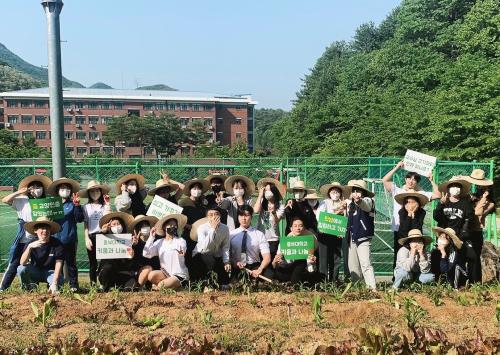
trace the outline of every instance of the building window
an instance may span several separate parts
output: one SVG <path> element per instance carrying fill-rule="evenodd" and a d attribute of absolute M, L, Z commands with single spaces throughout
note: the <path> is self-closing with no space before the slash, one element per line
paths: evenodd
<path fill-rule="evenodd" d="M 85 116 L 76 116 L 75 119 L 75 123 L 78 124 L 85 124 Z"/>
<path fill-rule="evenodd" d="M 189 118 L 180 118 L 181 127 L 184 128 L 186 128 L 188 126 L 189 122 Z"/>
<path fill-rule="evenodd" d="M 206 104 L 204 105 L 203 106 L 203 111 L 212 111 L 214 107 L 214 105 L 212 104 Z"/>
<path fill-rule="evenodd" d="M 181 149 L 181 154 L 186 155 L 190 153 L 190 148 L 187 146 L 182 146 Z"/>
<path fill-rule="evenodd" d="M 212 118 L 205 118 L 204 121 L 204 126 L 208 128 L 212 128 L 213 126 L 213 122 Z"/>
<path fill-rule="evenodd" d="M 84 106 L 84 102 L 76 102 L 75 104 L 75 108 L 79 109 L 83 109 L 85 105 Z"/>
<path fill-rule="evenodd" d="M 91 131 L 89 133 L 89 139 L 95 140 L 100 138 L 99 136 L 99 132 Z"/>
<path fill-rule="evenodd" d="M 35 136 L 37 140 L 38 139 L 46 139 L 46 132 L 44 131 L 37 131 Z"/>
<path fill-rule="evenodd" d="M 63 106 L 65 109 L 68 109 L 72 107 L 72 102 L 68 101 L 64 101 Z"/>
<path fill-rule="evenodd" d="M 165 104 L 161 103 L 157 103 L 156 106 L 156 110 L 159 111 L 164 111 L 165 109 Z"/>
<path fill-rule="evenodd" d="M 35 123 L 38 124 L 45 124 L 46 118 L 45 116 L 35 116 Z"/>
<path fill-rule="evenodd" d="M 46 102 L 44 101 L 35 101 L 35 107 L 38 108 L 45 108 L 46 106 Z"/>
<path fill-rule="evenodd" d="M 64 116 L 64 124 L 72 124 L 73 121 L 73 117 L 71 116 Z"/>
<path fill-rule="evenodd" d="M 223 135 L 223 132 L 218 131 L 216 135 L 217 135 L 217 139 L 219 140 L 222 139 Z"/>
<path fill-rule="evenodd" d="M 77 147 L 77 155 L 83 155 L 87 153 L 87 148 L 85 147 Z"/>
<path fill-rule="evenodd" d="M 176 109 L 176 104 L 174 103 L 169 103 L 167 106 L 169 111 L 175 111 Z"/>
<path fill-rule="evenodd" d="M 114 103 L 114 108 L 118 110 L 119 110 L 123 109 L 123 103 L 117 102 Z"/>
<path fill-rule="evenodd" d="M 21 118 L 21 122 L 24 124 L 32 124 L 32 116 L 24 115 L 22 115 Z"/>
<path fill-rule="evenodd" d="M 33 137 L 33 131 L 23 131 L 22 134 L 23 139 L 31 137 Z"/>
<path fill-rule="evenodd" d="M 104 116 L 106 117 L 102 117 L 102 124 L 107 125 L 111 124 L 112 118 L 111 116 Z"/>
<path fill-rule="evenodd" d="M 241 138 L 241 132 L 236 132 L 235 136 L 236 134 L 236 140 L 240 140 Z"/>
<path fill-rule="evenodd" d="M 88 107 L 90 109 L 99 109 L 99 104 L 96 102 L 89 102 Z"/>
<path fill-rule="evenodd" d="M 74 153 L 74 147 L 66 147 L 65 150 L 67 153 L 72 154 Z"/>
<path fill-rule="evenodd" d="M 7 107 L 14 108 L 14 107 L 18 107 L 18 102 L 14 100 L 8 100 L 7 103 Z"/>
<path fill-rule="evenodd" d="M 18 131 L 11 131 L 12 135 L 17 138 L 19 138 L 20 134 L 20 132 Z"/>
<path fill-rule="evenodd" d="M 90 147 L 90 154 L 96 154 L 100 152 L 100 147 Z"/>
<path fill-rule="evenodd" d="M 247 109 L 247 117 L 249 118 L 253 118 L 254 113 L 254 109 L 253 106 L 249 106 Z"/>
<path fill-rule="evenodd" d="M 188 111 L 189 107 L 189 105 L 185 103 L 181 104 L 180 105 L 180 111 Z"/>
<path fill-rule="evenodd" d="M 120 156 L 124 154 L 125 148 L 121 147 L 116 147 L 115 150 L 115 155 L 120 155 Z"/>
<path fill-rule="evenodd" d="M 153 155 L 154 149 L 151 147 L 145 147 L 144 150 L 144 154 L 147 155 Z"/>
<path fill-rule="evenodd" d="M 146 110 L 153 110 L 154 105 L 151 103 L 144 103 L 143 105 L 143 109 Z"/>
<path fill-rule="evenodd" d="M 7 122 L 11 124 L 16 124 L 18 121 L 18 116 L 16 115 L 8 115 L 8 120 Z"/>
<path fill-rule="evenodd" d="M 76 139 L 82 140 L 87 138 L 86 132 L 81 131 L 77 131 L 76 134 Z"/>
<path fill-rule="evenodd" d="M 69 140 L 73 139 L 73 132 L 71 131 L 64 131 L 64 136 L 65 140 Z"/>
<path fill-rule="evenodd" d="M 201 109 L 201 105 L 199 104 L 193 104 L 192 106 L 192 110 L 195 111 L 200 111 Z"/>
<path fill-rule="evenodd" d="M 242 119 L 238 117 L 235 119 L 235 124 L 240 125 L 241 125 Z"/>
<path fill-rule="evenodd" d="M 113 147 L 103 147 L 102 149 L 104 154 L 111 155 L 113 154 Z"/>
<path fill-rule="evenodd" d="M 31 108 L 32 106 L 32 101 L 23 100 L 22 102 L 21 100 L 21 107 L 24 108 Z"/>
<path fill-rule="evenodd" d="M 96 125 L 97 125 L 99 121 L 99 117 L 97 116 L 89 116 L 88 119 L 89 120 L 89 124 Z"/>
<path fill-rule="evenodd" d="M 102 103 L 101 106 L 102 109 L 105 110 L 109 110 L 110 108 L 110 103 Z"/>

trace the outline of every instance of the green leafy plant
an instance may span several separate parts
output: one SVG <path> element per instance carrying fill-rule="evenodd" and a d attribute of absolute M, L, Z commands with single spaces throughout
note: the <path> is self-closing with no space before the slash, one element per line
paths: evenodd
<path fill-rule="evenodd" d="M 95 299 L 97 295 L 97 289 L 93 288 L 91 288 L 88 293 L 84 296 L 82 298 L 82 295 L 77 293 L 73 294 L 73 297 L 79 301 L 86 304 L 92 305 L 92 304 Z"/>
<path fill-rule="evenodd" d="M 214 320 L 213 316 L 213 312 L 210 310 L 206 310 L 201 306 L 198 303 L 196 306 L 198 312 L 198 316 L 200 321 L 202 324 L 207 326 L 212 324 Z"/>
<path fill-rule="evenodd" d="M 0 309 L 10 309 L 12 308 L 12 304 L 4 302 L 5 301 L 0 301 Z"/>
<path fill-rule="evenodd" d="M 324 301 L 322 297 L 318 295 L 314 295 L 312 299 L 311 306 L 311 308 L 314 320 L 316 324 L 320 324 L 323 320 L 324 319 L 322 313 L 322 304 Z"/>
<path fill-rule="evenodd" d="M 417 324 L 429 313 L 424 309 L 411 297 L 406 297 L 403 299 L 404 311 L 404 315 L 407 325 L 410 329 L 414 330 Z"/>
<path fill-rule="evenodd" d="M 38 307 L 34 302 L 31 302 L 31 307 L 34 314 L 34 320 L 37 322 L 41 323 L 44 327 L 48 327 L 48 323 L 49 321 L 54 315 L 56 311 L 56 306 L 55 302 L 53 298 L 48 298 L 44 303 L 42 308 L 40 310 Z"/>
<path fill-rule="evenodd" d="M 444 292 L 438 287 L 431 287 L 427 289 L 427 293 L 430 299 L 435 306 L 440 306 L 444 304 L 443 298 L 444 296 Z"/>
<path fill-rule="evenodd" d="M 146 327 L 151 331 L 153 331 L 157 329 L 162 327 L 164 325 L 165 321 L 164 317 L 163 317 L 159 315 L 155 315 L 153 316 L 149 316 L 145 317 L 141 322 L 140 320 L 140 325 Z"/>
<path fill-rule="evenodd" d="M 397 309 L 400 309 L 401 305 L 400 305 L 399 301 L 396 300 L 397 290 L 391 287 L 392 288 L 387 289 L 384 294 L 383 296 L 384 300 L 392 306 Z"/>
<path fill-rule="evenodd" d="M 463 293 L 459 293 L 455 295 L 455 300 L 459 305 L 464 306 L 469 306 L 471 303 L 469 299 L 467 294 Z"/>

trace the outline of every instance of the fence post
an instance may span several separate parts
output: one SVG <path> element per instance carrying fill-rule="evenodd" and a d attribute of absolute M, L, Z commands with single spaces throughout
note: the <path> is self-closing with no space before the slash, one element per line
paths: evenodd
<path fill-rule="evenodd" d="M 35 162 L 35 158 L 32 158 L 32 163 L 33 175 L 37 174 L 36 173 Z"/>
<path fill-rule="evenodd" d="M 101 182 L 99 170 L 99 166 L 98 157 L 95 157 L 95 170 L 96 180 L 100 182 Z"/>
<path fill-rule="evenodd" d="M 436 161 L 436 164 L 434 168 L 432 173 L 433 175 L 433 179 L 436 184 L 439 185 L 439 171 L 440 173 L 439 165 L 439 161 Z M 434 199 L 431 203 L 431 216 L 433 216 L 433 213 L 438 202 L 435 200 Z M 431 217 L 431 227 L 435 227 L 437 224 L 433 217 L 432 219 Z M 430 233 L 433 237 L 434 239 L 434 233 Z"/>
<path fill-rule="evenodd" d="M 136 161 L 135 166 L 135 172 L 136 174 L 140 174 L 140 162 L 138 161 Z"/>

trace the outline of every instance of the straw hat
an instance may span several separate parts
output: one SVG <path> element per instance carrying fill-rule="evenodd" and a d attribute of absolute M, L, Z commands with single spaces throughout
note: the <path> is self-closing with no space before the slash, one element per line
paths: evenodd
<path fill-rule="evenodd" d="M 270 184 L 275 185 L 279 192 L 282 199 L 285 197 L 286 189 L 285 191 L 285 186 L 279 181 L 276 179 L 267 177 L 259 180 L 258 179 L 257 186 L 258 191 L 269 183 Z"/>
<path fill-rule="evenodd" d="M 172 191 L 174 191 L 178 189 L 180 187 L 176 184 L 170 183 L 162 179 L 158 179 L 155 184 L 155 188 L 149 190 L 148 195 L 153 196 L 155 195 L 156 191 L 162 188 L 166 187 L 170 187 Z"/>
<path fill-rule="evenodd" d="M 420 230 L 418 229 L 414 229 L 410 230 L 407 237 L 400 238 L 397 242 L 401 245 L 404 245 L 408 240 L 420 238 L 423 239 L 425 245 L 428 245 L 432 242 L 432 238 L 429 236 L 424 236 Z"/>
<path fill-rule="evenodd" d="M 202 225 L 209 222 L 209 218 L 207 217 L 206 217 L 199 219 L 199 220 L 192 224 L 192 227 L 190 233 L 190 237 L 193 241 L 197 242 L 198 240 L 198 228 Z"/>
<path fill-rule="evenodd" d="M 212 174 L 205 177 L 205 181 L 206 180 L 210 183 L 212 179 L 217 178 L 217 179 L 221 179 L 224 184 L 225 180 L 229 177 L 226 175 Z"/>
<path fill-rule="evenodd" d="M 229 194 L 233 195 L 233 188 L 232 186 L 235 180 L 240 180 L 244 181 L 247 187 L 246 190 L 246 196 L 250 196 L 254 193 L 256 188 L 254 183 L 252 179 L 248 178 L 247 176 L 239 175 L 232 175 L 225 180 L 224 185 L 225 189 Z"/>
<path fill-rule="evenodd" d="M 288 192 L 293 193 L 294 190 L 300 190 L 305 191 L 308 193 L 314 192 L 315 190 L 306 187 L 304 181 L 300 180 L 297 180 L 293 185 L 293 186 L 288 188 L 287 191 Z"/>
<path fill-rule="evenodd" d="M 121 185 L 126 183 L 131 180 L 136 180 L 138 185 L 138 190 L 143 189 L 145 185 L 145 179 L 143 175 L 137 174 L 128 174 L 124 176 L 123 176 L 117 180 L 115 184 L 117 194 L 121 192 Z"/>
<path fill-rule="evenodd" d="M 31 234 L 35 234 L 36 225 L 43 224 L 49 225 L 50 227 L 50 234 L 53 234 L 59 232 L 61 228 L 59 224 L 53 221 L 47 217 L 43 216 L 38 218 L 34 221 L 28 222 L 24 224 L 24 227 L 27 232 Z"/>
<path fill-rule="evenodd" d="M 103 195 L 109 194 L 110 188 L 108 185 L 101 184 L 101 183 L 95 180 L 92 180 L 87 183 L 87 188 L 83 189 L 78 192 L 78 195 L 83 198 L 87 198 L 89 190 L 94 189 L 100 189 Z"/>
<path fill-rule="evenodd" d="M 210 188 L 209 184 L 210 185 L 208 181 L 204 179 L 195 178 L 184 182 L 184 185 L 183 194 L 187 196 L 190 196 L 190 191 L 193 184 L 198 183 L 202 186 L 202 194 L 204 194 Z"/>
<path fill-rule="evenodd" d="M 347 185 L 346 188 L 346 193 L 350 195 L 352 192 L 353 188 L 358 188 L 364 190 L 367 196 L 369 197 L 373 197 L 376 195 L 368 189 L 366 181 L 362 180 L 350 180 Z"/>
<path fill-rule="evenodd" d="M 485 172 L 481 169 L 474 169 L 470 175 L 468 176 L 462 176 L 463 179 L 472 184 L 474 184 L 478 186 L 489 186 L 493 185 L 493 181 L 485 178 Z"/>
<path fill-rule="evenodd" d="M 22 189 L 23 188 L 27 188 L 29 184 L 36 181 L 41 183 L 44 188 L 45 193 L 52 182 L 52 181 L 49 177 L 42 175 L 30 175 L 21 180 L 19 184 L 18 190 Z"/>
<path fill-rule="evenodd" d="M 460 196 L 464 196 L 468 194 L 470 190 L 471 186 L 471 183 L 467 181 L 464 177 L 460 176 L 453 176 L 450 180 L 446 182 L 439 185 L 439 191 L 447 194 L 448 186 L 454 183 L 458 183 L 458 184 L 462 185 L 461 194 Z"/>
<path fill-rule="evenodd" d="M 407 197 L 412 197 L 417 198 L 419 202 L 421 207 L 425 206 L 429 201 L 429 198 L 423 194 L 419 192 L 413 190 L 409 190 L 406 192 L 400 193 L 395 195 L 394 198 L 397 203 L 401 205 L 403 205 Z"/>
<path fill-rule="evenodd" d="M 165 232 L 162 226 L 166 223 L 165 222 L 171 219 L 175 219 L 177 221 L 178 229 L 182 231 L 187 223 L 187 216 L 180 214 L 170 214 L 165 216 L 157 222 L 155 226 L 156 230 L 156 234 L 160 236 L 165 236 Z"/>
<path fill-rule="evenodd" d="M 127 213 L 123 212 L 112 212 L 105 215 L 103 215 L 99 221 L 99 226 L 101 229 L 103 225 L 107 223 L 112 219 L 114 218 L 118 218 L 122 220 L 124 224 L 123 227 L 125 228 L 129 226 L 134 220 L 133 216 Z"/>
<path fill-rule="evenodd" d="M 132 234 L 134 230 L 137 225 L 144 221 L 148 222 L 151 227 L 152 227 L 158 222 L 158 218 L 153 216 L 137 215 L 133 220 L 128 226 L 127 230 Z"/>
<path fill-rule="evenodd" d="M 338 182 L 334 182 L 320 186 L 320 194 L 322 195 L 326 198 L 330 198 L 329 193 L 329 191 L 333 188 L 337 188 L 341 190 L 341 195 L 344 196 L 345 196 L 346 192 L 346 187 Z"/>
<path fill-rule="evenodd" d="M 80 189 L 80 184 L 76 181 L 72 179 L 63 177 L 53 181 L 49 186 L 46 192 L 50 195 L 57 195 L 57 189 L 59 185 L 63 184 L 67 184 L 71 186 L 72 193 L 77 193 Z"/>
<path fill-rule="evenodd" d="M 453 229 L 449 227 L 444 229 L 440 227 L 433 227 L 432 230 L 435 233 L 436 237 L 439 237 L 439 234 L 444 233 L 448 236 L 449 236 L 453 243 L 458 249 L 462 248 L 463 243 L 456 234 L 454 230 Z"/>
<path fill-rule="evenodd" d="M 314 189 L 313 191 L 307 194 L 304 198 L 305 199 L 316 199 L 316 200 L 320 199 L 320 195 L 319 197 Z"/>

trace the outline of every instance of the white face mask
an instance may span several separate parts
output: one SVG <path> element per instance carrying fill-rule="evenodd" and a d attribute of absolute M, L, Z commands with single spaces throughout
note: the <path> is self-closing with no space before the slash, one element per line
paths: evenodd
<path fill-rule="evenodd" d="M 118 234 L 122 232 L 123 231 L 123 227 L 121 225 L 117 225 L 115 226 L 111 226 L 111 228 L 110 228 L 112 233 L 114 234 Z"/>
<path fill-rule="evenodd" d="M 307 201 L 310 206 L 313 207 L 316 205 L 317 201 L 317 200 L 312 199 L 308 199 Z"/>
<path fill-rule="evenodd" d="M 140 229 L 140 233 L 144 236 L 149 236 L 151 228 L 149 226 L 145 226 Z"/>
<path fill-rule="evenodd" d="M 33 189 L 32 193 L 33 197 L 38 198 L 42 196 L 43 192 L 43 188 L 37 188 Z"/>
<path fill-rule="evenodd" d="M 137 186 L 135 185 L 129 185 L 128 184 L 127 189 L 130 194 L 134 194 L 137 190 Z"/>
<path fill-rule="evenodd" d="M 89 196 L 90 196 L 92 200 L 97 201 L 101 196 L 101 191 L 99 190 L 92 190 L 89 192 Z"/>
<path fill-rule="evenodd" d="M 450 195 L 455 197 L 459 196 L 461 192 L 461 188 L 459 187 L 450 187 L 449 190 Z"/>
<path fill-rule="evenodd" d="M 340 200 L 340 193 L 336 190 L 332 190 L 329 194 L 330 198 L 334 201 L 336 201 Z"/>
<path fill-rule="evenodd" d="M 447 246 L 449 244 L 447 240 L 439 238 L 437 241 L 437 244 L 440 245 Z"/>
<path fill-rule="evenodd" d="M 59 190 L 59 196 L 63 198 L 68 198 L 70 196 L 71 192 L 71 190 L 66 188 L 62 188 L 60 189 Z"/>
<path fill-rule="evenodd" d="M 264 196 L 267 200 L 269 200 L 273 198 L 274 196 L 274 194 L 270 191 L 265 191 Z"/>
<path fill-rule="evenodd" d="M 294 192 L 294 198 L 297 200 L 302 200 L 304 195 L 302 191 L 297 191 L 299 192 Z"/>
<path fill-rule="evenodd" d="M 191 196 L 195 198 L 199 198 L 202 194 L 202 190 L 201 190 L 197 188 L 194 188 L 190 190 Z"/>
<path fill-rule="evenodd" d="M 245 193 L 244 189 L 233 189 L 234 196 L 239 197 L 243 197 L 244 195 L 244 191 Z"/>

